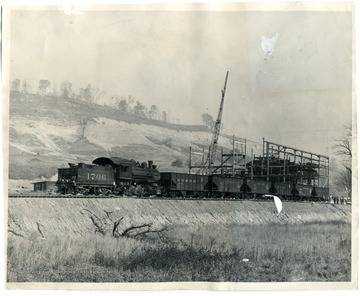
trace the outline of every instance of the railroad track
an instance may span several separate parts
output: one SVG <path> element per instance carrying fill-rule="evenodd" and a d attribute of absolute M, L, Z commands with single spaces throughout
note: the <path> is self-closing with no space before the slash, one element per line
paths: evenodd
<path fill-rule="evenodd" d="M 63 199 L 73 198 L 80 199 L 122 199 L 128 198 L 137 199 L 163 200 L 192 200 L 197 201 L 202 200 L 211 201 L 220 201 L 224 200 L 229 201 L 241 201 L 246 199 L 224 198 L 207 198 L 185 197 L 166 197 L 152 196 L 148 197 L 130 196 L 108 195 L 109 196 L 89 195 L 29 195 L 23 194 L 19 195 L 11 194 L 7 196 L 12 199 L 27 198 L 43 198 L 54 199 L 58 198 Z M 245 200 L 251 200 L 250 198 Z M 262 200 L 265 201 L 267 200 Z"/>
<path fill-rule="evenodd" d="M 36 199 L 125 199 L 160 200 L 176 200 L 199 201 L 227 201 L 240 202 L 244 201 L 263 202 L 272 202 L 272 199 L 251 198 L 239 199 L 231 198 L 227 197 L 223 198 L 185 197 L 172 197 L 150 196 L 143 197 L 135 196 L 128 196 L 110 195 L 106 196 L 92 195 L 59 195 L 61 194 L 53 195 L 40 195 L 20 194 L 22 195 L 16 194 L 9 194 L 8 197 L 12 199 L 30 199 L 28 198 Z M 283 202 L 309 203 L 315 203 L 324 204 L 328 202 L 322 201 L 300 200 L 292 200 L 282 199 Z"/>

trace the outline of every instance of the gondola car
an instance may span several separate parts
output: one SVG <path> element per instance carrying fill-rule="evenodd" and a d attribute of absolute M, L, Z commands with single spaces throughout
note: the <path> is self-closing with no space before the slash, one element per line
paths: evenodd
<path fill-rule="evenodd" d="M 162 189 L 162 195 L 166 197 L 205 197 L 208 192 L 207 186 L 208 182 L 208 176 L 204 175 L 193 174 L 170 172 L 164 172 L 160 174 L 160 180 L 159 184 Z"/>

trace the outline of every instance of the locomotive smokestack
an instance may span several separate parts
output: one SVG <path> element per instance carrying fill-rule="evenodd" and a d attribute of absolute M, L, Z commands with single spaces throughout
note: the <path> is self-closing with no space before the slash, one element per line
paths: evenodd
<path fill-rule="evenodd" d="M 153 169 L 153 161 L 150 161 L 149 159 L 148 164 L 149 169 Z"/>

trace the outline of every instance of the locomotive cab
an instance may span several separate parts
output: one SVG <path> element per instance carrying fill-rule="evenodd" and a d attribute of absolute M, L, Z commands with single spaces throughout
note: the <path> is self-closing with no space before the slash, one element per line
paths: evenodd
<path fill-rule="evenodd" d="M 120 164 L 116 170 L 116 180 L 124 180 L 131 181 L 132 177 L 132 169 L 130 165 L 128 164 Z"/>

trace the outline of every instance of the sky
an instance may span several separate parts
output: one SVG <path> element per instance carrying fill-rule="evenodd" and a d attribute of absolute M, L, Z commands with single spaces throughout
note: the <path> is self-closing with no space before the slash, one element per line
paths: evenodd
<path fill-rule="evenodd" d="M 342 135 L 343 125 L 351 122 L 352 78 L 352 12 L 327 11 L 155 11 L 83 10 L 80 15 L 66 15 L 63 10 L 35 10 L 37 9 L 11 11 L 10 22 L 10 50 L 11 54 L 10 79 L 26 79 L 35 90 L 40 79 L 47 79 L 59 85 L 65 80 L 72 82 L 74 91 L 89 84 L 112 95 L 133 95 L 148 107 L 155 103 L 161 110 L 168 110 L 184 124 L 201 124 L 201 114 L 207 112 L 216 119 L 226 72 L 229 72 L 223 115 L 223 132 L 261 142 L 262 138 L 277 143 L 322 154 L 329 154 L 334 139 Z M 280 36 L 271 55 L 265 53 L 261 45 L 262 37 L 270 38 L 276 33 Z"/>

